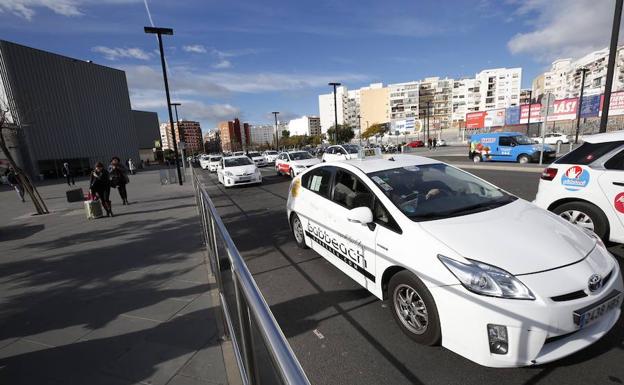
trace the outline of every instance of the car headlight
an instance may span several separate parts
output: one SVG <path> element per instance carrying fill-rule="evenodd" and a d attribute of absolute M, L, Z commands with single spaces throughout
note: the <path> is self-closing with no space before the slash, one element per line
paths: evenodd
<path fill-rule="evenodd" d="M 439 259 L 460 282 L 466 289 L 477 294 L 502 298 L 515 299 L 534 300 L 535 298 L 531 291 L 521 282 L 508 272 L 497 267 L 480 262 L 472 260 L 467 264 L 438 254 Z"/>
<path fill-rule="evenodd" d="M 596 241 L 596 244 L 601 247 L 605 249 L 606 249 L 606 247 L 604 243 L 600 237 L 593 231 L 587 228 L 578 226 L 586 233 L 586 234 Z"/>
<path fill-rule="evenodd" d="M 229 177 L 233 177 L 233 173 L 229 171 L 225 171 L 224 174 L 225 175 Z"/>

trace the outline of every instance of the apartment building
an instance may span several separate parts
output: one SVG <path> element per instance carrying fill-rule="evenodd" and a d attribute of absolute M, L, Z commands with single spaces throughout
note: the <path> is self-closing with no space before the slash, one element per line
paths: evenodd
<path fill-rule="evenodd" d="M 250 131 L 250 127 L 248 123 L 241 123 L 238 118 L 231 121 L 224 121 L 219 123 L 218 126 L 220 133 L 221 146 L 223 151 L 233 152 L 234 151 L 241 151 L 247 147 L 251 143 Z"/>
<path fill-rule="evenodd" d="M 520 105 L 527 104 L 531 103 L 534 98 L 533 97 L 533 93 L 532 89 L 521 89 L 519 103 Z"/>
<path fill-rule="evenodd" d="M 370 125 L 377 123 L 390 123 L 389 102 L 389 88 L 383 86 L 383 83 L 375 83 L 360 89 L 360 112 L 362 129 L 364 130 Z"/>
<path fill-rule="evenodd" d="M 196 121 L 183 120 L 179 122 L 180 126 L 178 128 L 178 123 L 174 121 L 174 129 L 177 142 L 184 141 L 186 150 L 189 153 L 194 153 L 203 151 L 203 137 L 200 125 L 200 123 Z M 163 150 L 170 149 L 168 150 L 173 150 L 173 141 L 169 123 L 160 123 L 160 133 L 162 146 Z"/>
<path fill-rule="evenodd" d="M 486 69 L 476 74 L 475 78 L 479 83 L 481 97 L 479 109 L 481 111 L 497 109 L 518 106 L 520 102 L 520 93 L 522 68 L 497 68 L 495 69 Z"/>
<path fill-rule="evenodd" d="M 319 95 L 319 114 L 322 132 L 326 133 L 328 129 L 335 125 L 335 120 L 334 97 L 333 91 L 331 93 Z M 340 125 L 345 124 L 346 120 L 346 113 L 348 102 L 348 89 L 344 86 L 339 86 L 336 90 L 337 123 Z"/>
<path fill-rule="evenodd" d="M 445 129 L 450 127 L 452 107 L 452 95 L 453 79 L 446 78 L 442 79 L 438 77 L 428 77 L 421 81 L 419 85 L 419 115 L 420 119 L 429 119 L 429 127 L 435 129 Z"/>
<path fill-rule="evenodd" d="M 358 127 L 358 116 L 360 115 L 361 90 L 348 90 L 345 106 L 345 124 L 354 127 Z"/>
<path fill-rule="evenodd" d="M 394 127 L 408 120 L 412 122 L 416 119 L 418 119 L 419 111 L 419 90 L 420 82 L 416 81 L 409 82 L 393 84 L 388 85 L 389 98 L 390 120 Z"/>
<path fill-rule="evenodd" d="M 275 141 L 275 125 L 267 124 L 262 125 L 254 125 L 250 126 L 250 135 L 251 143 L 256 146 L 265 145 L 272 145 Z"/>
<path fill-rule="evenodd" d="M 479 110 L 481 98 L 479 81 L 475 78 L 464 78 L 462 79 L 457 79 L 453 81 L 452 98 L 452 116 L 451 118 L 453 123 L 457 123 L 465 121 L 466 114 L 472 112 Z"/>
<path fill-rule="evenodd" d="M 314 136 L 321 134 L 321 129 L 320 118 L 315 116 L 303 116 L 300 118 L 291 120 L 288 124 L 288 130 L 291 136 L 300 135 Z"/>

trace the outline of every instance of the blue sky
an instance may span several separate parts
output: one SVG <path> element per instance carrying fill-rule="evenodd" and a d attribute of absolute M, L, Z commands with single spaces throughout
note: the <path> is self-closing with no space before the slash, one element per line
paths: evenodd
<path fill-rule="evenodd" d="M 270 111 L 281 111 L 281 121 L 305 114 L 318 114 L 318 94 L 329 92 L 328 81 L 340 81 L 351 89 L 375 82 L 389 83 L 416 80 L 429 76 L 472 76 L 481 69 L 497 67 L 522 67 L 524 88 L 556 58 L 578 56 L 608 45 L 614 0 L 447 0 L 443 1 L 309 0 L 280 1 L 272 0 L 147 0 L 155 25 L 174 28 L 175 36 L 164 37 L 174 99 L 181 102 L 181 117 L 200 121 L 205 132 L 219 121 L 236 117 L 254 123 L 271 123 Z M 26 45 L 122 69 L 127 73 L 133 108 L 157 111 L 161 120 L 167 119 L 160 66 L 155 36 L 143 34 L 143 27 L 150 24 L 144 0 L 0 0 L 0 38 Z"/>

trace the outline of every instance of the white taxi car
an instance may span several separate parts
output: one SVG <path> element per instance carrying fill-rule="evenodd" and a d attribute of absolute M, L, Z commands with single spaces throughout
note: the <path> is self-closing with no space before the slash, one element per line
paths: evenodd
<path fill-rule="evenodd" d="M 356 159 L 358 155 L 360 147 L 358 145 L 348 144 L 344 144 L 342 145 L 335 145 L 328 147 L 325 151 L 322 156 L 322 161 L 327 162 L 339 160 Z"/>
<path fill-rule="evenodd" d="M 624 288 L 618 263 L 595 235 L 459 169 L 431 159 L 410 155 L 397 155 L 389 159 L 352 160 L 318 165 L 292 180 L 287 203 L 287 215 L 296 243 L 303 248 L 311 248 L 380 299 L 388 299 L 391 312 L 399 327 L 416 342 L 429 345 L 441 343 L 445 347 L 479 364 L 492 367 L 513 367 L 546 363 L 564 357 L 594 343 L 612 328 L 620 316 Z"/>
<path fill-rule="evenodd" d="M 209 169 L 209 162 L 210 156 L 205 154 L 203 155 L 201 155 L 199 159 L 200 168 L 204 169 L 205 170 Z"/>
<path fill-rule="evenodd" d="M 547 133 L 544 136 L 544 144 L 555 145 L 568 144 L 569 142 L 568 136 L 566 134 L 557 132 Z M 531 138 L 533 142 L 538 143 L 542 143 L 542 136 L 536 136 Z"/>
<path fill-rule="evenodd" d="M 277 175 L 289 175 L 293 178 L 303 172 L 308 168 L 320 163 L 319 159 L 314 157 L 306 151 L 290 151 L 280 153 L 276 159 L 275 164 L 275 168 Z"/>
<path fill-rule="evenodd" d="M 244 156 L 239 156 L 223 157 L 217 171 L 217 175 L 218 181 L 226 187 L 229 187 L 237 185 L 256 184 L 262 183 L 262 176 L 260 171 L 257 166 L 253 163 L 249 157 L 242 155 Z"/>
<path fill-rule="evenodd" d="M 263 155 L 260 153 L 256 151 L 251 151 L 247 153 L 247 156 L 259 167 L 263 167 L 267 165 L 267 163 Z"/>
<path fill-rule="evenodd" d="M 278 155 L 279 155 L 277 151 L 273 150 L 267 150 L 263 152 L 263 155 L 267 163 L 275 163 L 275 161 Z"/>
<path fill-rule="evenodd" d="M 584 142 L 580 147 L 558 159 L 544 170 L 534 204 L 552 211 L 570 222 L 591 230 L 604 240 L 624 243 L 624 130 L 610 133 L 585 136 Z"/>
<path fill-rule="evenodd" d="M 216 172 L 220 164 L 222 157 L 217 155 L 211 155 L 208 160 L 208 168 L 210 172 Z"/>

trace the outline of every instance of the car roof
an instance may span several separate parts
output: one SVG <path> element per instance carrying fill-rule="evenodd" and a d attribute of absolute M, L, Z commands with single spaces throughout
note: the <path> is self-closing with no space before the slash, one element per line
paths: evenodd
<path fill-rule="evenodd" d="M 512 136 L 525 135 L 519 132 L 492 132 L 490 133 L 483 133 L 475 134 L 471 135 L 471 137 L 480 136 Z"/>
<path fill-rule="evenodd" d="M 620 141 L 624 141 L 624 130 L 621 130 L 612 132 L 583 136 L 583 141 L 590 143 L 602 143 Z"/>
<path fill-rule="evenodd" d="M 248 157 L 244 155 L 236 155 L 232 156 L 227 156 L 222 158 L 226 160 L 231 159 L 240 158 L 244 158 L 248 159 Z"/>
<path fill-rule="evenodd" d="M 347 164 L 355 167 L 368 174 L 368 173 L 403 167 L 443 163 L 437 160 L 415 155 L 406 155 L 398 154 L 388 158 L 370 157 L 362 159 L 357 159 L 343 160 L 324 163 L 322 164 L 330 165 L 335 164 L 333 165 Z"/>

